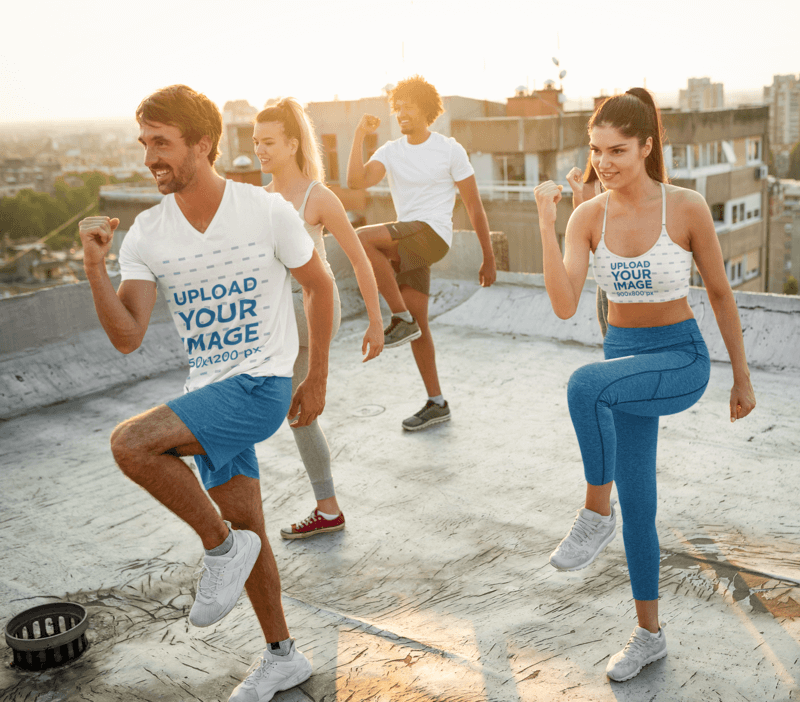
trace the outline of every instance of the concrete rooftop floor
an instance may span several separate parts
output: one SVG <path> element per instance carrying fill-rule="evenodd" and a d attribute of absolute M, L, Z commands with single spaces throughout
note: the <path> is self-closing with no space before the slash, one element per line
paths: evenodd
<path fill-rule="evenodd" d="M 659 529 L 662 550 L 661 607 L 670 653 L 627 683 L 612 683 L 603 675 L 608 657 L 625 645 L 635 621 L 620 530 L 602 557 L 586 570 L 565 575 L 548 566 L 548 555 L 570 527 L 584 491 L 582 464 L 566 406 L 565 384 L 574 368 L 601 358 L 600 348 L 486 331 L 473 315 L 471 328 L 448 324 L 448 319 L 470 318 L 470 302 L 486 292 L 465 283 L 439 296 L 460 307 L 434 322 L 440 372 L 454 420 L 422 433 L 403 433 L 399 422 L 424 404 L 424 391 L 408 347 L 388 351 L 368 365 L 358 362 L 364 319 L 346 320 L 332 347 L 328 401 L 322 420 L 332 451 L 339 498 L 348 521 L 344 532 L 288 543 L 277 537 L 280 527 L 307 515 L 314 503 L 288 426 L 258 448 L 268 529 L 282 576 L 285 610 L 291 633 L 315 667 L 309 682 L 275 697 L 279 702 L 374 702 L 692 701 L 757 702 L 800 699 L 800 459 L 799 374 L 752 369 L 758 405 L 752 416 L 731 426 L 727 417 L 730 367 L 714 362 L 708 391 L 690 411 L 662 419 L 659 449 Z M 187 623 L 202 548 L 190 530 L 117 471 L 107 445 L 114 424 L 180 393 L 186 372 L 179 370 L 0 422 L 0 462 L 3 472 L 0 519 L 0 622 L 35 604 L 63 598 L 85 604 L 90 614 L 89 648 L 76 662 L 52 672 L 29 673 L 12 669 L 7 647 L 0 668 L 0 702 L 225 700 L 265 644 L 245 594 L 229 617 L 207 630 Z"/>

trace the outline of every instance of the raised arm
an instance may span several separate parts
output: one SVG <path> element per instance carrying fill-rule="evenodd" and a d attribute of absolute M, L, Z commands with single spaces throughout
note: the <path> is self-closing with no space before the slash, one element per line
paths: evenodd
<path fill-rule="evenodd" d="M 385 166 L 378 161 L 371 160 L 365 165 L 363 161 L 363 142 L 366 134 L 374 133 L 380 124 L 380 118 L 366 114 L 361 119 L 356 129 L 349 157 L 347 173 L 347 187 L 353 189 L 364 189 L 377 184 L 385 176 Z"/>
<path fill-rule="evenodd" d="M 496 280 L 496 264 L 492 246 L 488 221 L 479 193 L 475 176 L 473 175 L 456 183 L 471 223 L 480 243 L 483 254 L 483 262 L 479 271 L 479 279 L 481 286 L 490 287 Z"/>
<path fill-rule="evenodd" d="M 583 171 L 577 167 L 573 167 L 567 175 L 566 178 L 573 192 L 573 209 L 575 209 L 584 202 L 600 194 L 601 190 L 600 181 L 597 179 L 588 183 L 583 183 Z"/>
<path fill-rule="evenodd" d="M 333 282 L 326 271 L 318 254 L 314 249 L 311 259 L 304 265 L 290 270 L 303 289 L 303 299 L 308 323 L 309 339 L 309 363 L 307 376 L 296 389 L 289 411 L 290 418 L 300 413 L 291 426 L 307 426 L 324 410 L 328 367 L 328 359 L 333 321 Z"/>
<path fill-rule="evenodd" d="M 695 191 L 680 191 L 683 200 L 680 213 L 681 218 L 689 230 L 691 247 L 696 266 L 702 278 L 731 362 L 733 374 L 733 384 L 730 400 L 730 416 L 732 422 L 748 415 L 754 408 L 756 403 L 745 353 L 741 324 L 734 296 L 725 272 L 724 259 L 709 208 L 703 197 Z"/>
<path fill-rule="evenodd" d="M 366 305 L 369 321 L 369 325 L 362 342 L 362 352 L 365 356 L 364 362 L 376 357 L 381 353 L 384 343 L 383 327 L 377 286 L 372 266 L 361 243 L 352 226 L 341 202 L 328 188 L 318 187 L 311 191 L 315 201 L 308 203 L 313 207 L 319 207 L 320 220 L 327 230 L 331 232 L 352 264 L 358 285 Z"/>
<path fill-rule="evenodd" d="M 97 315 L 109 339 L 116 349 L 125 354 L 131 353 L 140 346 L 146 332 L 156 299 L 156 283 L 146 280 L 126 280 L 121 283 L 118 290 L 114 290 L 106 269 L 105 258 L 110 249 L 114 231 L 119 223 L 119 219 L 102 216 L 87 217 L 78 224 L 84 253 L 84 267 L 92 292 Z"/>
<path fill-rule="evenodd" d="M 577 309 L 582 289 L 588 273 L 589 257 L 591 246 L 590 211 L 587 204 L 580 206 L 573 214 L 568 222 L 565 243 L 565 251 L 563 259 L 555 229 L 557 204 L 561 199 L 562 186 L 548 181 L 537 186 L 534 191 L 537 203 L 541 238 L 542 242 L 545 285 L 554 311 L 559 318 L 567 319 L 573 316 Z"/>

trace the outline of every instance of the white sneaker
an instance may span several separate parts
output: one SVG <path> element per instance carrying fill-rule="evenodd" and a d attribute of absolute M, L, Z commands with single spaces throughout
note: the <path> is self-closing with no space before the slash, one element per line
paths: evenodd
<path fill-rule="evenodd" d="M 210 626 L 220 620 L 232 610 L 238 599 L 260 552 L 261 542 L 257 534 L 250 530 L 231 530 L 235 541 L 229 553 L 221 556 L 204 556 L 195 600 L 189 615 L 189 621 L 194 625 L 200 627 Z"/>
<path fill-rule="evenodd" d="M 572 571 L 584 568 L 591 564 L 605 547 L 613 540 L 616 534 L 616 512 L 614 508 L 616 500 L 612 500 L 610 519 L 605 518 L 593 511 L 583 508 L 578 511 L 577 516 L 570 531 L 551 555 L 549 561 L 552 566 L 563 571 Z"/>
<path fill-rule="evenodd" d="M 307 680 L 311 675 L 312 667 L 307 658 L 296 648 L 292 640 L 290 652 L 284 656 L 275 655 L 267 648 L 249 670 L 247 678 L 234 689 L 228 702 L 267 702 L 272 699 L 275 692 L 287 690 Z"/>
<path fill-rule="evenodd" d="M 609 678 L 619 682 L 629 680 L 638 674 L 644 666 L 662 658 L 667 655 L 667 646 L 663 623 L 657 634 L 653 634 L 649 630 L 636 626 L 624 649 L 611 657 L 607 666 L 606 673 Z"/>

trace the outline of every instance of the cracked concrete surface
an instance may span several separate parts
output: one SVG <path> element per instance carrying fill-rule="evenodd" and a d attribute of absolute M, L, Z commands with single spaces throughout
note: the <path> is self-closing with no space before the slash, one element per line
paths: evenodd
<path fill-rule="evenodd" d="M 359 351 L 364 319 L 346 320 L 332 347 L 328 402 L 321 421 L 332 449 L 334 476 L 348 529 L 306 541 L 281 542 L 278 528 L 305 516 L 313 506 L 312 493 L 287 426 L 258 448 L 265 512 L 280 571 L 289 630 L 315 667 L 307 683 L 275 697 L 278 702 L 396 702 L 670 701 L 786 701 L 800 698 L 800 521 L 797 517 L 800 373 L 752 370 L 758 405 L 752 416 L 731 426 L 727 418 L 730 367 L 714 362 L 709 389 L 699 403 L 683 414 L 662 418 L 659 448 L 659 532 L 662 546 L 661 607 L 670 654 L 627 683 L 612 683 L 603 675 L 607 659 L 625 644 L 635 622 L 621 533 L 592 567 L 575 573 L 558 573 L 546 560 L 571 523 L 583 495 L 582 464 L 566 406 L 565 384 L 574 368 L 602 357 L 599 348 L 511 333 L 488 332 L 468 306 L 487 290 L 451 285 L 437 297 L 435 313 L 455 308 L 434 322 L 440 375 L 454 420 L 421 433 L 403 433 L 399 422 L 423 406 L 425 395 L 408 347 L 386 351 L 378 360 L 361 365 Z M 0 702 L 225 700 L 264 644 L 245 594 L 228 618 L 205 630 L 187 624 L 202 547 L 189 529 L 121 475 L 113 464 L 106 441 L 115 423 L 180 393 L 185 371 L 173 372 L 0 422 L 3 486 L 0 502 L 0 622 L 33 605 L 62 598 L 81 603 L 90 611 L 89 648 L 78 660 L 58 670 L 30 674 L 12 669 L 8 647 L 0 670 Z M 508 286 L 508 297 L 538 294 Z"/>

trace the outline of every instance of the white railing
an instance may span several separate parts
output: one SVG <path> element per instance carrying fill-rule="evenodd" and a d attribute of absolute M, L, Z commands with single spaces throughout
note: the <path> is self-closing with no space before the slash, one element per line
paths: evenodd
<path fill-rule="evenodd" d="M 513 200 L 522 201 L 535 201 L 534 192 L 535 185 L 511 181 L 479 181 L 477 184 L 480 195 L 489 200 L 501 199 L 507 201 Z M 389 185 L 383 182 L 368 189 L 371 194 L 390 194 Z M 571 195 L 570 186 L 566 180 L 555 180 L 557 184 L 564 186 L 564 193 Z"/>

